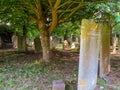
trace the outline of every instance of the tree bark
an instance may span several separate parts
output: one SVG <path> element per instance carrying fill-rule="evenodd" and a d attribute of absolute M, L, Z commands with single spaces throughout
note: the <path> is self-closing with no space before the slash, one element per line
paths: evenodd
<path fill-rule="evenodd" d="M 38 24 L 38 25 L 40 32 L 40 37 L 41 43 L 43 54 L 43 59 L 42 57 L 43 62 L 49 62 L 50 60 L 50 40 L 49 36 L 50 38 L 49 32 L 44 22 L 42 21 L 41 20 Z"/>
<path fill-rule="evenodd" d="M 110 71 L 110 30 L 108 25 L 106 24 L 104 24 L 100 27 L 102 27 L 100 39 L 101 39 L 100 43 L 101 41 L 100 46 L 100 69 L 99 67 L 100 71 L 99 69 L 100 73 L 99 71 L 99 76 L 102 78 L 106 76 Z"/>

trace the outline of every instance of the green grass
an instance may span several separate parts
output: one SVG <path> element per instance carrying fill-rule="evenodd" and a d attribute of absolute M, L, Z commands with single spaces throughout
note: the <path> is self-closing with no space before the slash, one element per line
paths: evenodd
<path fill-rule="evenodd" d="M 34 60 L 30 62 L 17 62 L 14 57 L 13 59 L 8 57 L 7 57 L 4 62 L 0 62 L 0 90 L 9 90 L 11 88 L 16 88 L 20 90 L 44 90 L 44 86 L 51 85 L 53 80 L 57 80 L 62 79 L 66 81 L 64 82 L 70 82 L 74 80 L 77 80 L 77 75 L 76 75 L 77 73 L 75 69 L 73 72 L 69 71 L 71 72 L 66 74 L 64 73 L 64 69 L 62 70 L 66 64 L 66 63 L 70 63 L 70 62 L 63 60 L 57 60 L 53 61 L 50 63 L 45 63 L 41 62 L 38 60 Z M 66 89 L 69 90 L 73 90 L 71 89 Z M 72 66 L 71 64 L 71 68 L 73 68 Z M 71 87 L 73 88 L 72 85 Z M 49 90 L 51 90 L 50 88 Z M 62 65 L 64 66 L 61 66 Z"/>
<path fill-rule="evenodd" d="M 105 86 L 106 83 L 105 82 L 103 79 L 98 78 L 97 80 L 97 84 L 101 86 Z"/>
<path fill-rule="evenodd" d="M 33 61 L 27 59 L 26 55 L 18 55 L 16 59 L 16 57 L 15 55 L 11 55 L 13 56 L 8 56 L 4 57 L 4 61 L 0 62 L 0 90 L 9 90 L 10 88 L 20 90 L 44 90 L 44 87 L 51 85 L 53 80 L 57 80 L 62 79 L 65 81 L 66 86 L 66 90 L 76 90 L 77 84 L 78 73 L 78 69 L 77 62 L 73 61 L 69 61 L 62 59 L 53 60 L 49 63 L 45 63 L 41 62 L 40 61 L 39 59 L 31 60 Z M 102 90 L 107 90 L 105 81 L 99 78 L 97 80 L 97 84 L 104 87 L 104 89 Z M 16 60 L 20 57 L 25 57 L 23 61 L 22 60 L 23 58 L 19 60 Z M 48 89 L 51 90 L 51 88 Z M 118 90 L 120 90 L 119 88 Z M 118 85 L 119 87 L 119 84 Z"/>

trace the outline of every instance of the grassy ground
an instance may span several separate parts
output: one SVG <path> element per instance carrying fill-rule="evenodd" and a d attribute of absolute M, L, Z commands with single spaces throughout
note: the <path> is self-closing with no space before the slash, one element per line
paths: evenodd
<path fill-rule="evenodd" d="M 77 87 L 78 63 L 78 57 L 79 59 L 78 53 L 74 52 L 64 51 L 66 52 L 58 52 L 54 51 L 54 59 L 52 59 L 50 63 L 44 63 L 40 61 L 41 55 L 39 54 L 35 54 L 31 53 L 27 54 L 13 54 L 2 56 L 2 60 L 0 60 L 0 90 L 53 90 L 51 89 L 52 85 L 52 81 L 61 79 L 65 81 L 66 86 L 66 90 L 77 90 L 76 87 Z M 117 90 L 115 89 L 108 89 L 105 82 L 103 80 L 99 79 L 98 80 L 98 84 L 104 88 L 100 90 Z M 119 82 L 119 84 L 115 84 L 119 86 L 120 84 Z M 120 90 L 119 88 L 118 90 Z"/>
<path fill-rule="evenodd" d="M 74 89 L 74 85 L 72 86 L 69 84 L 75 84 L 76 86 L 77 74 L 77 64 L 78 63 L 65 60 L 61 60 L 59 59 L 53 60 L 49 63 L 45 63 L 41 62 L 40 61 L 38 58 L 34 58 L 38 56 L 32 54 L 28 55 L 21 54 L 17 55 L 18 54 L 14 55 L 12 55 L 4 57 L 4 61 L 2 62 L 0 62 L 0 90 L 9 90 L 10 88 L 20 90 L 43 90 L 49 88 L 49 90 L 50 90 L 52 81 L 55 80 L 63 79 L 66 83 L 67 84 L 67 88 L 72 88 L 68 90 L 76 90 Z M 67 67 L 69 67 L 69 71 L 68 69 Z M 33 60 L 30 59 L 32 58 Z"/>

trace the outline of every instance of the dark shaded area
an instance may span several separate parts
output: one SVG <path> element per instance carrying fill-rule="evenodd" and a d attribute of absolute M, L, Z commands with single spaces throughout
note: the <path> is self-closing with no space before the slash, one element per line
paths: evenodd
<path fill-rule="evenodd" d="M 12 48 L 12 39 L 13 31 L 9 26 L 5 25 L 0 25 L 0 31 L 1 43 L 0 41 L 1 44 L 0 49 L 5 49 Z"/>

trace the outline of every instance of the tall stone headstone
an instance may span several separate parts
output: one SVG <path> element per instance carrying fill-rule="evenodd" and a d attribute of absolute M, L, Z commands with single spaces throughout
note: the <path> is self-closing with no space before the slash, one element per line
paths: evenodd
<path fill-rule="evenodd" d="M 99 36 L 100 38 L 99 26 L 98 24 L 91 20 L 82 19 L 84 20 L 82 20 L 81 31 L 81 38 L 80 53 L 79 68 L 78 83 L 78 89 L 76 90 L 94 90 L 94 89 L 96 86 L 97 78 L 98 68 L 98 64 L 99 48 L 99 43 L 100 41 Z"/>
<path fill-rule="evenodd" d="M 99 72 L 100 70 L 99 75 L 102 79 L 103 78 L 110 72 L 110 30 L 108 24 L 104 23 L 105 24 L 101 24 L 101 29 L 102 27 L 100 37 L 100 67 L 99 70 L 100 68 Z"/>

